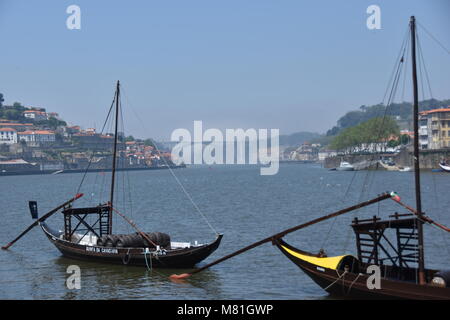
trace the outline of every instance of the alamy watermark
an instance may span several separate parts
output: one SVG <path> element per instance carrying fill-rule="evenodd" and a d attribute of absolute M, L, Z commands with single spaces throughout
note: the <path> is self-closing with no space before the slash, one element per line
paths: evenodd
<path fill-rule="evenodd" d="M 80 30 L 81 28 L 81 10 L 79 6 L 77 5 L 71 5 L 67 7 L 66 12 L 69 15 L 66 20 L 66 27 L 70 30 Z"/>
<path fill-rule="evenodd" d="M 375 265 L 369 265 L 366 271 L 370 275 L 367 279 L 366 284 L 368 289 L 371 290 L 377 289 L 381 289 L 381 271 L 379 266 Z"/>
<path fill-rule="evenodd" d="M 69 265 L 67 268 L 66 273 L 71 275 L 66 279 L 66 287 L 71 290 L 76 289 L 81 289 L 81 270 L 79 266 L 77 265 Z"/>
<path fill-rule="evenodd" d="M 270 134 L 268 129 L 226 129 L 224 134 L 221 130 L 212 128 L 208 129 L 203 132 L 203 125 L 202 121 L 194 121 L 194 131 L 192 136 L 189 130 L 182 128 L 177 129 L 172 132 L 171 141 L 178 142 L 172 149 L 172 156 L 175 164 L 205 164 L 209 165 L 216 164 L 261 164 L 266 165 L 260 168 L 260 175 L 273 175 L 277 173 L 279 168 L 279 129 L 270 129 Z"/>
<path fill-rule="evenodd" d="M 369 30 L 377 30 L 381 29 L 381 10 L 379 6 L 377 5 L 371 5 L 367 8 L 366 13 L 370 15 L 367 19 L 366 21 L 366 25 Z"/>

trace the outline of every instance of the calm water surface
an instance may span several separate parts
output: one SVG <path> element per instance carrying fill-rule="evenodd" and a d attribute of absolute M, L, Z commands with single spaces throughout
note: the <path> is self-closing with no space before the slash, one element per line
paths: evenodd
<path fill-rule="evenodd" d="M 35 228 L 8 251 L 0 251 L 0 299 L 325 299 L 328 295 L 273 246 L 267 244 L 218 265 L 191 278 L 184 284 L 172 283 L 167 276 L 187 270 L 148 270 L 138 267 L 116 266 L 77 261 L 61 257 L 60 253 L 46 238 L 39 228 Z M 272 176 L 260 176 L 258 166 L 233 166 L 193 167 L 174 171 L 176 175 L 214 228 L 225 236 L 219 249 L 202 264 L 212 261 L 244 246 L 287 228 L 367 199 L 387 190 L 396 190 L 406 203 L 413 204 L 413 174 L 396 172 L 332 172 L 315 165 L 281 164 L 279 174 Z M 184 194 L 168 170 L 129 172 L 119 179 L 117 198 L 119 208 L 134 220 L 142 230 L 167 232 L 174 241 L 213 241 L 215 235 Z M 70 198 L 75 193 L 82 177 L 81 173 L 54 175 L 0 177 L 1 194 L 0 199 L 0 241 L 3 246 L 15 237 L 32 222 L 28 209 L 27 200 L 37 200 L 41 215 Z M 405 212 L 392 201 L 388 200 L 371 207 L 288 235 L 285 239 L 296 247 L 315 252 L 324 247 L 329 255 L 355 252 L 354 239 L 349 223 L 354 216 L 365 217 L 380 214 L 385 217 L 396 210 Z M 424 211 L 438 221 L 450 226 L 450 174 L 425 172 L 423 176 L 423 193 Z M 426 226 L 426 251 L 427 266 L 437 268 L 449 268 L 449 236 L 443 232 Z M 88 175 L 81 190 L 86 195 L 78 201 L 77 206 L 97 204 L 108 196 L 108 174 L 94 173 Z M 65 283 L 68 275 L 65 270 L 72 264 L 80 265 L 82 274 L 81 290 L 67 290 Z M 134 231 L 118 216 L 114 222 L 115 233 Z M 57 214 L 49 219 L 49 226 L 62 228 L 62 216 Z"/>

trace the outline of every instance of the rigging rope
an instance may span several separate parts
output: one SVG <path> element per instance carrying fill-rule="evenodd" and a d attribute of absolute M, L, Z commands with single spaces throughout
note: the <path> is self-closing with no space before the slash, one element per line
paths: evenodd
<path fill-rule="evenodd" d="M 416 20 L 416 24 L 426 32 L 430 37 L 432 39 L 448 54 L 450 54 L 450 50 L 448 49 L 435 37 L 420 23 Z"/>
<path fill-rule="evenodd" d="M 376 134 L 375 145 L 381 138 L 385 121 L 389 113 L 390 108 L 395 98 L 403 66 L 405 63 L 405 56 L 409 42 L 410 31 L 408 27 L 394 65 L 393 71 L 392 73 L 382 101 L 384 105 L 388 91 L 389 95 L 382 115 L 378 133 Z M 368 169 L 362 182 L 362 189 L 358 201 L 362 201 L 363 198 L 371 189 L 375 179 L 375 173 Z M 343 250 L 346 251 L 350 240 L 351 231 L 348 231 L 346 237 Z M 370 163 L 372 163 L 378 154 L 373 153 L 370 159 Z M 353 177 L 350 183 L 349 188 L 353 182 L 354 178 L 358 172 L 355 170 Z M 357 211 L 352 213 L 352 218 L 356 215 Z"/>
<path fill-rule="evenodd" d="M 433 99 L 433 95 L 432 93 L 431 86 L 429 78 L 428 73 L 423 55 L 423 53 L 419 39 L 417 34 L 416 39 L 416 40 L 418 48 L 419 57 L 419 61 L 423 67 L 426 78 L 429 91 L 430 95 L 430 98 Z M 422 87 L 423 92 L 424 94 L 424 91 Z"/>
<path fill-rule="evenodd" d="M 338 276 L 338 278 L 329 285 L 323 289 L 326 291 L 332 286 L 345 276 L 345 275 L 347 272 L 348 271 L 344 271 L 340 276 L 338 270 L 336 270 L 336 272 Z"/>
<path fill-rule="evenodd" d="M 78 187 L 77 192 L 78 194 L 79 192 L 87 174 L 92 162 L 92 160 L 94 156 L 94 152 L 92 152 L 88 165 L 84 173 L 81 181 Z M 101 130 L 101 134 L 103 134 L 103 131 L 107 123 L 113 108 L 116 97 L 116 95 L 115 94 L 109 110 L 106 118 L 102 128 Z"/>
<path fill-rule="evenodd" d="M 204 220 L 212 231 L 217 235 L 219 234 L 211 224 L 208 220 L 204 213 L 203 213 L 190 195 L 187 191 L 184 186 L 175 174 L 173 170 L 165 158 L 166 157 L 161 157 L 163 160 L 169 171 L 183 192 L 188 199 L 196 210 Z M 141 118 L 137 116 L 125 92 L 126 90 L 122 90 L 128 104 L 144 130 L 145 130 L 145 127 L 143 123 Z M 159 148 L 158 148 L 156 143 L 154 143 L 155 150 L 160 154 L 161 154 Z M 122 84 L 122 89 L 123 89 L 123 85 Z"/>

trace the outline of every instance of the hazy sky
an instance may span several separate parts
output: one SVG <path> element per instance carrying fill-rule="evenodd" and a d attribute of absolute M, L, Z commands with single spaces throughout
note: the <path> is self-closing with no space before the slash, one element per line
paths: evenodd
<path fill-rule="evenodd" d="M 344 113 L 363 104 L 370 105 L 381 101 L 410 18 L 412 14 L 446 46 L 450 48 L 450 0 L 368 1 L 364 0 L 342 1 L 258 0 L 86 1 L 82 0 L 60 1 L 15 1 L 0 0 L 0 89 L 8 104 L 18 100 L 27 106 L 40 106 L 59 113 L 66 121 L 86 127 L 101 127 L 114 93 L 115 80 L 120 79 L 127 99 L 123 96 L 127 133 L 140 137 L 151 137 L 167 140 L 174 128 L 192 129 L 194 120 L 203 120 L 204 128 L 279 128 L 282 134 L 303 131 L 325 132 Z M 450 98 L 450 55 L 423 33 L 421 37 L 434 97 L 439 99 Z M 81 30 L 68 30 L 66 26 L 66 9 L 71 3 L 81 7 Z M 366 27 L 367 7 L 373 4 L 381 6 L 381 30 L 370 30 Z"/>

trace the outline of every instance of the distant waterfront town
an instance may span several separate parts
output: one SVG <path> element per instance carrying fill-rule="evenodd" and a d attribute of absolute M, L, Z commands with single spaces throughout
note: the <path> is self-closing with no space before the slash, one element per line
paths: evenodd
<path fill-rule="evenodd" d="M 55 112 L 48 112 L 46 108 L 30 106 L 26 107 L 17 102 L 12 105 L 3 105 L 3 96 L 0 92 L 0 175 L 48 173 L 63 172 L 81 172 L 87 169 L 100 171 L 110 169 L 112 165 L 112 147 L 115 134 L 97 132 L 95 128 L 84 129 L 77 125 L 69 125 Z M 372 160 L 380 161 L 405 167 L 412 165 L 412 144 L 414 137 L 412 130 L 411 105 L 406 102 L 389 106 L 394 110 L 389 117 L 380 117 L 375 115 L 385 113 L 386 109 L 385 105 L 362 106 L 357 110 L 348 112 L 337 121 L 337 125 L 324 134 L 300 132 L 280 137 L 280 161 L 295 163 L 320 163 L 327 168 L 337 167 L 341 161 L 352 163 L 367 163 L 362 169 L 372 166 Z M 431 169 L 436 168 L 438 163 L 448 162 L 450 154 L 450 100 L 428 100 L 421 102 L 419 137 L 419 144 L 421 151 L 421 167 Z M 125 170 L 153 169 L 175 167 L 170 150 L 170 144 L 165 146 L 150 139 L 137 139 L 119 132 L 118 137 L 118 166 Z"/>
<path fill-rule="evenodd" d="M 95 128 L 82 129 L 79 125 L 69 125 L 55 112 L 47 112 L 45 108 L 37 107 L 24 107 L 19 103 L 15 103 L 11 106 L 1 105 L 4 96 L 0 95 L 0 175 L 11 174 L 51 173 L 63 171 L 73 172 L 87 170 L 99 170 L 111 168 L 112 160 L 112 147 L 114 139 L 114 133 L 98 133 Z M 118 163 L 122 169 L 131 169 L 162 168 L 173 165 L 170 152 L 161 148 L 156 148 L 154 140 L 148 139 L 144 140 L 138 139 L 118 133 Z"/>
<path fill-rule="evenodd" d="M 412 145 L 414 138 L 411 119 L 402 112 L 398 114 L 384 119 L 380 117 L 374 117 L 364 120 L 356 120 L 350 125 L 342 125 L 357 111 L 351 111 L 338 121 L 339 127 L 332 128 L 325 137 L 313 138 L 316 142 L 304 142 L 298 147 L 286 147 L 281 154 L 281 161 L 316 162 L 323 163 L 326 168 L 333 168 L 338 166 L 341 161 L 347 161 L 351 163 L 366 162 L 368 166 L 374 165 L 368 159 L 404 166 L 412 166 Z M 428 169 L 438 168 L 438 163 L 447 163 L 450 158 L 450 106 L 440 106 L 435 108 L 429 107 L 419 114 L 419 146 L 422 156 L 420 167 Z M 363 106 L 359 112 L 362 119 L 366 114 L 374 112 L 369 110 L 379 106 L 367 107 Z"/>

